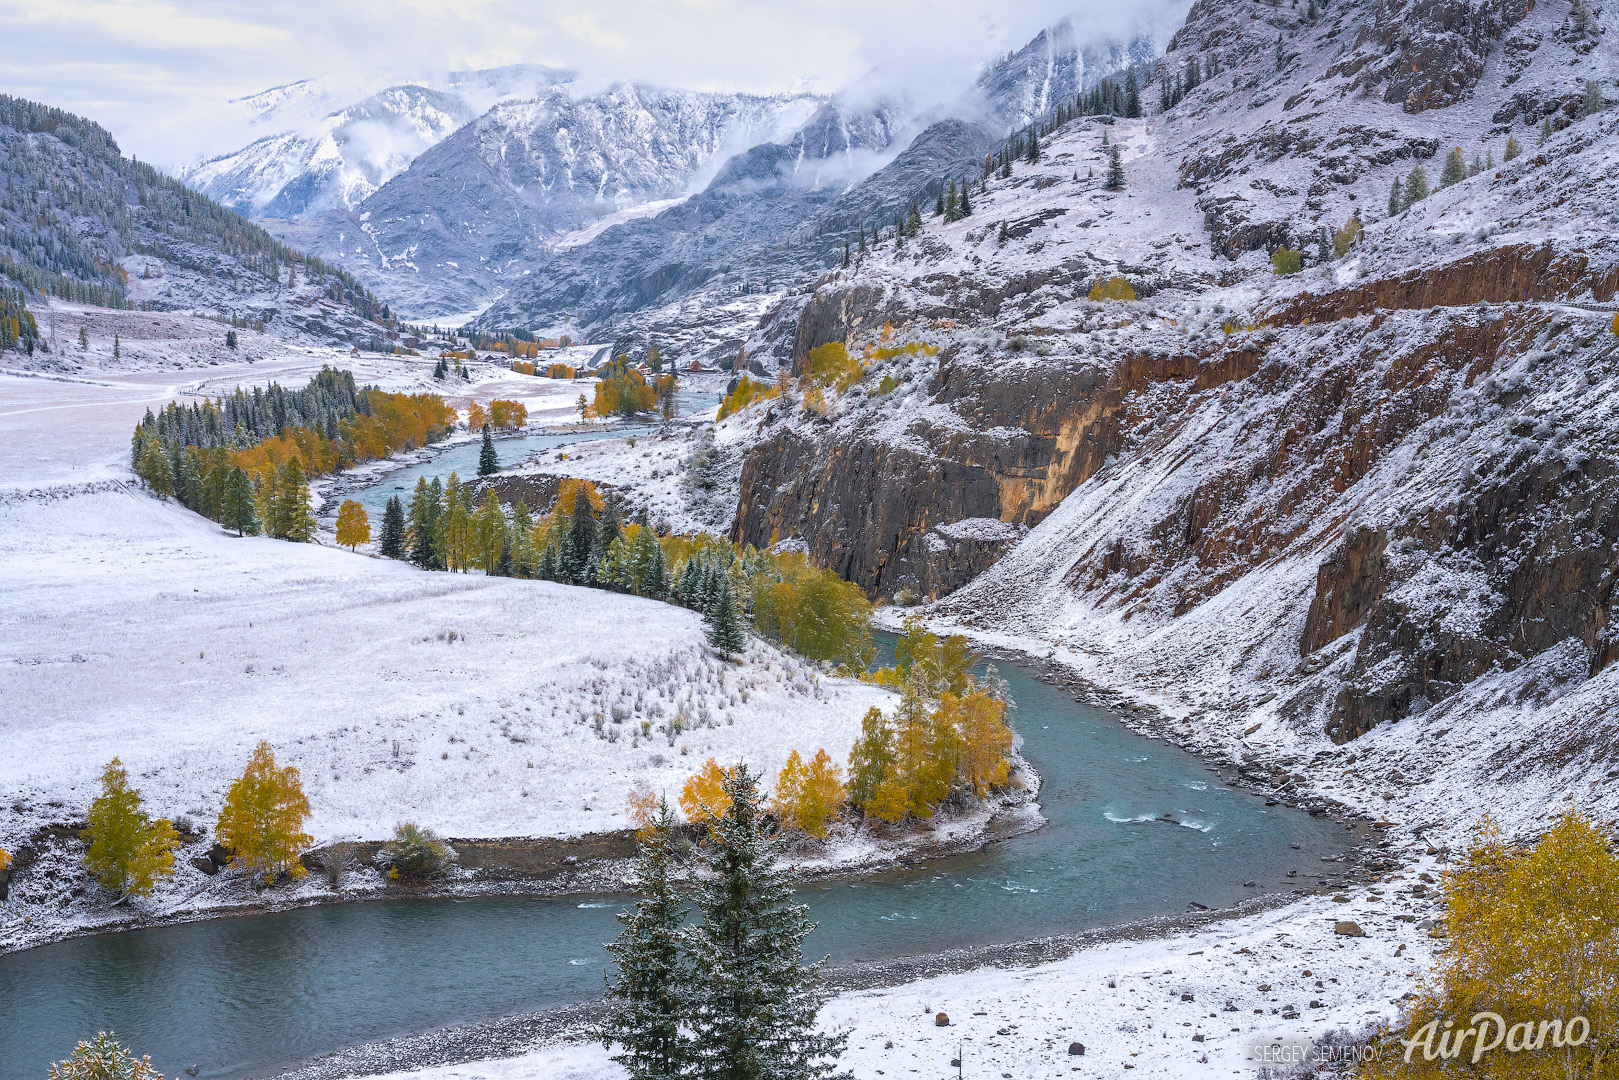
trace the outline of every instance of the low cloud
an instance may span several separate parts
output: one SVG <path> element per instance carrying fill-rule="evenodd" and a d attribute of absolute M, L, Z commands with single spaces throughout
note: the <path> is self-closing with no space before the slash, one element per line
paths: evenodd
<path fill-rule="evenodd" d="M 574 69 L 584 91 L 627 79 L 694 89 L 831 93 L 871 76 L 884 93 L 902 94 L 919 108 L 947 102 L 996 54 L 1020 47 L 1044 26 L 1069 16 L 1083 35 L 1120 36 L 1185 5 L 1166 0 L 1130 7 L 1097 0 L 1035 0 L 1012 7 L 989 0 L 828 0 L 811 6 L 763 0 L 553 0 L 542 6 L 519 0 L 337 0 L 319 5 L 297 0 L 139 0 L 72 5 L 53 0 L 0 0 L 0 23 L 8 27 L 7 59 L 0 90 L 80 112 L 110 128 L 126 151 L 167 169 L 242 145 L 248 132 L 242 107 L 229 102 L 272 86 L 314 77 L 346 103 L 391 84 L 420 80 L 443 86 L 443 72 L 527 63 Z"/>

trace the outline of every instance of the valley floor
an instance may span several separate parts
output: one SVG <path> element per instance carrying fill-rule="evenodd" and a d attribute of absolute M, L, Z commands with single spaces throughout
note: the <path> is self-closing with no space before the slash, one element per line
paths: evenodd
<path fill-rule="evenodd" d="M 223 793 L 261 739 L 302 774 L 315 842 L 386 839 L 403 819 L 454 837 L 573 837 L 625 829 L 631 790 L 666 792 L 671 800 L 707 757 L 748 761 L 772 775 L 792 750 L 845 757 L 866 709 L 891 695 L 855 681 L 834 679 L 759 641 L 734 665 L 708 651 L 698 614 L 669 604 L 543 582 L 430 572 L 328 546 L 229 536 L 214 523 L 143 492 L 128 471 L 128 434 L 145 410 L 183 393 L 216 392 L 271 377 L 295 385 L 329 362 L 389 388 L 435 389 L 429 360 L 361 357 L 243 337 L 245 357 L 196 360 L 217 325 L 183 317 L 121 312 L 121 356 L 82 356 L 71 370 L 0 373 L 0 436 L 19 451 L 0 460 L 0 641 L 0 734 L 0 849 L 33 848 L 41 862 L 13 868 L 10 899 L 0 906 L 0 950 L 145 918 L 193 917 L 200 911 L 265 903 L 233 873 L 209 878 L 188 862 L 207 848 Z M 189 818 L 204 829 L 206 842 L 181 849 L 176 875 L 153 897 L 116 910 L 78 865 L 76 836 L 103 766 L 119 757 L 154 817 Z M 323 899 L 330 888 L 315 876 L 276 892 L 275 904 Z M 481 398 L 511 390 L 497 373 L 474 388 Z M 363 891 L 383 883 L 366 869 L 347 884 Z M 873 854 L 856 842 L 844 852 L 856 864 Z M 150 338 L 129 331 L 148 318 Z M 982 829 L 989 812 L 960 828 Z"/>

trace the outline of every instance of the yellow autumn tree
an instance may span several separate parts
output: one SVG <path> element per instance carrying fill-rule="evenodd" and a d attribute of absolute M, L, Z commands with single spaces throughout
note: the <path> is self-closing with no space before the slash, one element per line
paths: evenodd
<path fill-rule="evenodd" d="M 840 817 L 846 795 L 840 769 L 823 747 L 806 765 L 797 750 L 792 750 L 778 778 L 771 808 L 784 827 L 797 829 L 816 838 L 824 837 L 831 823 Z"/>
<path fill-rule="evenodd" d="M 339 509 L 335 530 L 335 538 L 338 545 L 349 546 L 353 550 L 361 543 L 367 543 L 370 539 L 370 531 L 368 517 L 364 508 L 357 500 L 345 500 Z"/>
<path fill-rule="evenodd" d="M 488 417 L 491 426 L 497 429 L 516 429 L 524 427 L 527 423 L 527 408 L 523 403 L 515 400 L 495 399 L 490 401 Z"/>
<path fill-rule="evenodd" d="M 688 822 L 695 824 L 712 823 L 722 817 L 730 805 L 730 798 L 724 790 L 724 783 L 734 775 L 734 769 L 722 770 L 712 756 L 686 783 L 678 800 L 679 805 Z"/>
<path fill-rule="evenodd" d="M 269 742 L 259 742 L 242 776 L 230 786 L 215 829 L 219 842 L 234 852 L 234 862 L 250 874 L 262 875 L 266 884 L 272 884 L 277 873 L 287 871 L 295 878 L 306 874 L 298 856 L 313 843 L 312 837 L 302 831 L 311 811 L 296 767 L 278 767 Z"/>
<path fill-rule="evenodd" d="M 648 789 L 633 789 L 628 793 L 627 804 L 628 817 L 635 828 L 638 841 L 645 842 L 655 829 L 653 824 L 662 799 Z"/>
<path fill-rule="evenodd" d="M 486 493 L 471 524 L 472 563 L 492 575 L 498 569 L 506 541 L 506 518 L 495 490 L 489 489 Z"/>
<path fill-rule="evenodd" d="M 475 401 L 469 403 L 467 413 L 467 430 L 471 432 L 480 431 L 488 419 L 488 415 L 483 405 Z"/>
<path fill-rule="evenodd" d="M 1097 281 L 1090 290 L 1088 298 L 1093 301 L 1131 301 L 1137 298 L 1133 287 L 1124 277 L 1112 276 Z"/>
<path fill-rule="evenodd" d="M 1401 1028 L 1381 1032 L 1376 1060 L 1362 1071 L 1368 1079 L 1475 1076 L 1514 1080 L 1613 1076 L 1619 1063 L 1619 1048 L 1612 1034 L 1619 1019 L 1619 860 L 1596 823 L 1572 811 L 1560 818 L 1534 846 L 1509 845 L 1492 819 L 1484 818 L 1465 857 L 1442 878 L 1446 902 L 1435 969 L 1425 978 Z"/>
<path fill-rule="evenodd" d="M 87 844 L 83 863 L 104 887 L 119 893 L 119 903 L 131 896 L 148 895 L 154 890 L 157 878 L 173 875 L 173 849 L 179 840 L 176 831 L 167 820 L 152 821 L 142 808 L 140 793 L 129 786 L 129 774 L 116 757 L 104 768 L 101 779 L 101 794 L 91 801 L 86 828 L 80 834 Z"/>
<path fill-rule="evenodd" d="M 960 735 L 959 774 L 966 785 L 981 797 L 992 787 L 1005 783 L 1009 770 L 1009 756 L 1013 745 L 1013 733 L 1005 722 L 1006 704 L 981 690 L 962 696 L 945 693 L 938 711 Z"/>

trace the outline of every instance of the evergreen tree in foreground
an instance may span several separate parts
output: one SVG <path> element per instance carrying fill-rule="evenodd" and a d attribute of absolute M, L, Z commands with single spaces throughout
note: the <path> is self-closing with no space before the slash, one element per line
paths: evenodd
<path fill-rule="evenodd" d="M 498 460 L 493 442 L 490 425 L 486 422 L 482 429 L 482 446 L 479 457 L 478 476 L 484 476 L 490 475 L 498 471 Z"/>
<path fill-rule="evenodd" d="M 670 877 L 677 822 L 666 801 L 660 800 L 658 812 L 642 832 L 634 889 L 641 897 L 634 910 L 617 915 L 623 929 L 615 942 L 607 946 L 617 965 L 616 977 L 607 976 L 608 1011 L 599 1033 L 606 1048 L 621 1047 L 612 1058 L 628 1070 L 633 1080 L 668 1080 L 685 1075 L 692 1046 L 679 1029 L 684 1012 L 683 989 L 690 981 L 680 952 L 681 930 L 686 911 Z"/>
<path fill-rule="evenodd" d="M 746 648 L 747 640 L 746 633 L 737 610 L 735 596 L 729 581 L 724 572 L 715 573 L 711 598 L 704 608 L 703 618 L 708 627 L 708 644 L 724 655 L 729 656 L 742 652 Z"/>
<path fill-rule="evenodd" d="M 817 984 L 819 965 L 804 966 L 801 946 L 815 925 L 806 920 L 807 907 L 792 903 L 794 877 L 780 865 L 780 840 L 767 835 L 758 777 L 742 763 L 723 782 L 729 805 L 711 827 L 711 839 L 702 849 L 702 865 L 693 898 L 701 923 L 684 930 L 683 938 L 690 961 L 687 1022 L 692 1035 L 691 1074 L 711 1080 L 820 1080 L 837 1076 L 836 1060 L 843 1050 L 847 1035 L 821 1035 L 815 1018 L 826 997 Z"/>
<path fill-rule="evenodd" d="M 379 542 L 379 552 L 383 558 L 402 559 L 406 558 L 405 537 L 405 524 L 403 508 L 400 498 L 396 495 L 391 497 L 386 507 Z"/>
<path fill-rule="evenodd" d="M 89 1040 L 79 1042 L 68 1059 L 53 1063 L 49 1068 L 46 1080 L 163 1080 L 162 1074 L 151 1067 L 149 1057 L 135 1058 L 132 1052 L 119 1044 L 111 1032 L 101 1031 Z"/>

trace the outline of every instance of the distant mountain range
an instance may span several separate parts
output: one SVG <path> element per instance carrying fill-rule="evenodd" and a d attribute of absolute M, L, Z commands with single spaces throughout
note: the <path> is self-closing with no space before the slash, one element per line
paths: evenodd
<path fill-rule="evenodd" d="M 178 178 L 222 204 L 250 217 L 279 219 L 298 218 L 356 206 L 408 166 L 418 156 L 504 99 L 531 97 L 574 77 L 571 72 L 538 66 L 522 65 L 485 71 L 451 73 L 441 80 L 444 85 L 408 84 L 387 87 L 355 103 L 341 102 L 336 91 L 319 80 L 306 80 L 268 90 L 231 102 L 242 110 L 249 129 L 267 132 L 241 149 L 181 168 Z"/>

